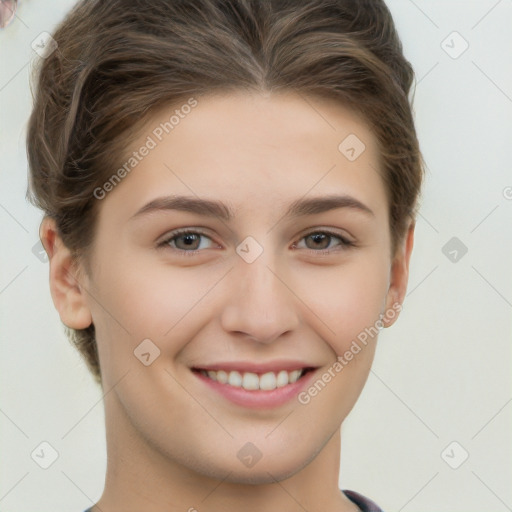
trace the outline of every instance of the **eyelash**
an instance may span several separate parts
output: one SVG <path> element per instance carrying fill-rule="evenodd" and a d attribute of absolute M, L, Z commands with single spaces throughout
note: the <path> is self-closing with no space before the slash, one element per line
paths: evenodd
<path fill-rule="evenodd" d="M 181 249 L 174 248 L 169 245 L 173 240 L 183 235 L 190 234 L 203 236 L 211 240 L 210 236 L 200 230 L 192 230 L 187 228 L 188 229 L 177 230 L 173 232 L 164 240 L 158 244 L 158 248 L 168 248 L 177 253 L 186 257 L 193 256 L 203 251 L 199 249 L 189 251 Z M 306 249 L 306 250 L 317 255 L 328 255 L 339 250 L 345 250 L 355 246 L 355 243 L 334 232 L 327 230 L 317 230 L 304 234 L 299 241 L 300 241 L 312 235 L 319 234 L 327 235 L 332 238 L 337 238 L 341 243 L 337 246 L 343 249 L 320 249 L 322 250 Z"/>

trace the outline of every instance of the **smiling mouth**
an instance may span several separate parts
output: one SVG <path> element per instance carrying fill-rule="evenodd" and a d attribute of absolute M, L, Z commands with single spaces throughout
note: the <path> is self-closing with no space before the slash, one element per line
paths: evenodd
<path fill-rule="evenodd" d="M 192 368 L 193 372 L 199 373 L 212 380 L 230 387 L 238 388 L 242 388 L 248 391 L 271 391 L 294 383 L 316 368 L 311 367 L 299 369 L 291 371 L 281 370 L 277 372 L 272 371 L 260 374 L 248 372 L 217 370 L 207 370 L 199 368 Z"/>

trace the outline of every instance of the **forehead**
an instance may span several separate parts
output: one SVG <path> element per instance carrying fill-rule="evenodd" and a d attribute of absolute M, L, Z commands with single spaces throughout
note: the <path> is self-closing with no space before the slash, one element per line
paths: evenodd
<path fill-rule="evenodd" d="M 194 195 L 219 199 L 225 198 L 235 211 L 243 211 L 244 207 L 287 204 L 309 193 L 316 195 L 337 193 L 350 194 L 367 203 L 372 203 L 374 211 L 385 207 L 385 189 L 380 173 L 380 158 L 377 141 L 362 117 L 335 101 L 291 92 L 266 94 L 239 92 L 203 96 L 154 112 L 124 156 L 123 165 L 133 159 L 129 174 L 110 194 L 109 202 L 120 202 L 123 194 L 125 204 L 133 205 L 133 209 L 165 193 Z M 136 161 L 132 153 L 150 146 Z"/>

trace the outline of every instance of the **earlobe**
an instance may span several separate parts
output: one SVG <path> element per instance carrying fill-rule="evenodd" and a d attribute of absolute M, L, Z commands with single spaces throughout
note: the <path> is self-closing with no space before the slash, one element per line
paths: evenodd
<path fill-rule="evenodd" d="M 386 305 L 382 320 L 385 327 L 389 327 L 394 324 L 399 315 L 397 314 L 401 309 L 406 293 L 409 275 L 409 264 L 414 242 L 414 236 L 415 222 L 411 221 L 407 233 L 402 243 L 397 250 L 392 265 L 390 276 L 390 283 L 386 298 Z"/>
<path fill-rule="evenodd" d="M 84 329 L 90 326 L 92 322 L 92 316 L 88 304 L 85 289 L 77 279 L 76 263 L 73 259 L 70 251 L 64 244 L 60 236 L 54 219 L 46 217 L 42 220 L 39 232 L 41 241 L 48 255 L 50 270 L 50 290 L 54 304 L 62 321 L 67 327 L 75 329 Z"/>

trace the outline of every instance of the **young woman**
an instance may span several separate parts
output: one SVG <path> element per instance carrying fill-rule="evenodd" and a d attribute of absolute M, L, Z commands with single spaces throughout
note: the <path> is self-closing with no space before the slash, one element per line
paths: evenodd
<path fill-rule="evenodd" d="M 50 260 L 50 284 L 53 300 L 68 333 L 104 390 L 107 444 L 107 470 L 104 492 L 91 512 L 222 511 L 377 511 L 381 509 L 362 494 L 338 488 L 341 426 L 360 395 L 370 370 L 379 330 L 396 322 L 405 295 L 423 167 L 408 98 L 414 71 L 405 59 L 389 10 L 381 0 L 190 0 L 104 1 L 85 0 L 78 3 L 53 33 L 52 51 L 42 60 L 28 135 L 31 200 L 45 212 L 39 233 Z"/>

